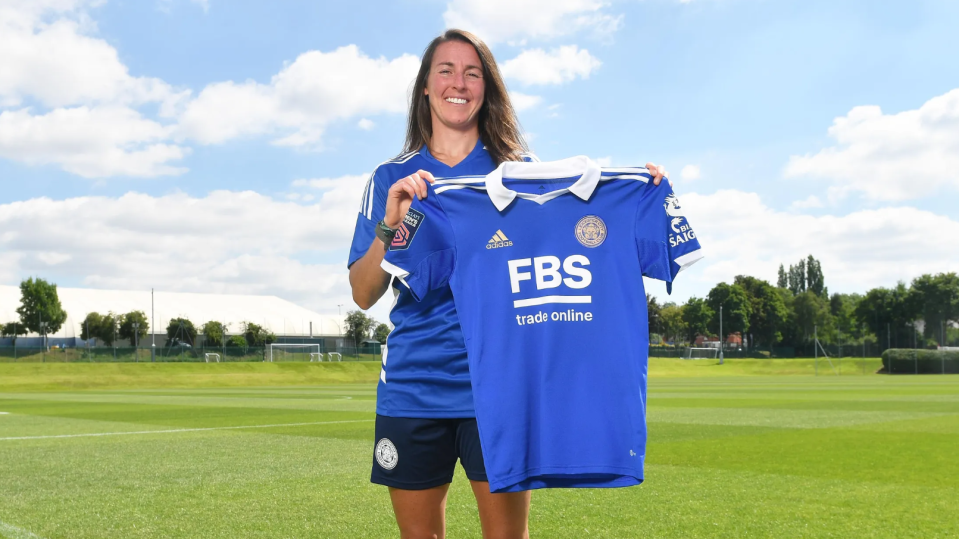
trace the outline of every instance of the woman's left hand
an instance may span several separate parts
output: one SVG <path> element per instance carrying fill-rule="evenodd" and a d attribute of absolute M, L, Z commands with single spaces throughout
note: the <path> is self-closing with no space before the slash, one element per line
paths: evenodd
<path fill-rule="evenodd" d="M 664 177 L 669 181 L 671 187 L 673 185 L 671 181 L 668 177 L 668 173 L 664 167 L 656 165 L 650 162 L 646 164 L 646 167 L 653 176 L 653 181 L 654 185 L 659 185 L 661 181 Z"/>

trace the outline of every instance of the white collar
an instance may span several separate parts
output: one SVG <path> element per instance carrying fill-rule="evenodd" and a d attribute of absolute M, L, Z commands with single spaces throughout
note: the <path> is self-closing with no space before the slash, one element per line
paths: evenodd
<path fill-rule="evenodd" d="M 577 156 L 563 160 L 548 162 L 520 162 L 510 161 L 501 163 L 499 167 L 486 176 L 486 189 L 489 197 L 499 211 L 503 211 L 517 196 L 541 204 L 569 191 L 583 200 L 588 200 L 599 181 L 601 174 L 601 167 L 586 156 Z M 570 187 L 538 195 L 516 192 L 503 186 L 503 178 L 535 180 L 539 179 L 566 178 L 580 176 L 578 180 Z"/>

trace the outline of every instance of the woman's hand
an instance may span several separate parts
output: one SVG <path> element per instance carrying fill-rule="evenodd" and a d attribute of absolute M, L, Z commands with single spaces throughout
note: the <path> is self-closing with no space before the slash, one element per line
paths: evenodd
<path fill-rule="evenodd" d="M 415 173 L 401 179 L 393 184 L 389 189 L 386 204 L 384 223 L 389 227 L 395 229 L 399 227 L 411 204 L 414 197 L 423 200 L 427 195 L 427 181 L 431 184 L 435 182 L 435 177 L 429 172 L 422 169 Z"/>
<path fill-rule="evenodd" d="M 653 176 L 653 181 L 654 185 L 659 185 L 664 177 L 666 177 L 672 187 L 672 182 L 668 178 L 668 173 L 664 167 L 658 166 L 653 163 L 647 163 L 646 167 Z"/>

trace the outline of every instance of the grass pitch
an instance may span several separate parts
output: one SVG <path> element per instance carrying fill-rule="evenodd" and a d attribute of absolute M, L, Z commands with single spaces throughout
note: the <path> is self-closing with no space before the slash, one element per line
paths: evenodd
<path fill-rule="evenodd" d="M 0 365 L 0 464 L 0 537 L 14 538 L 284 538 L 397 537 L 386 489 L 369 483 L 377 364 L 257 365 Z M 530 528 L 532 537 L 955 537 L 959 532 L 959 377 L 854 375 L 812 377 L 809 361 L 733 361 L 726 365 L 653 359 L 649 387 L 649 437 L 646 484 L 629 488 L 534 491 Z M 448 502 L 448 538 L 480 538 L 476 507 L 464 475 L 458 470 Z"/>

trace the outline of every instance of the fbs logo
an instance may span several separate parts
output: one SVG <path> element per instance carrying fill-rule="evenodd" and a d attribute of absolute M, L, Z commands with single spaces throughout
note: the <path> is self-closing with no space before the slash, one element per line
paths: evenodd
<path fill-rule="evenodd" d="M 501 230 L 497 230 L 496 234 L 489 241 L 486 246 L 486 249 L 492 249 L 512 246 L 513 242 L 509 240 Z"/>

